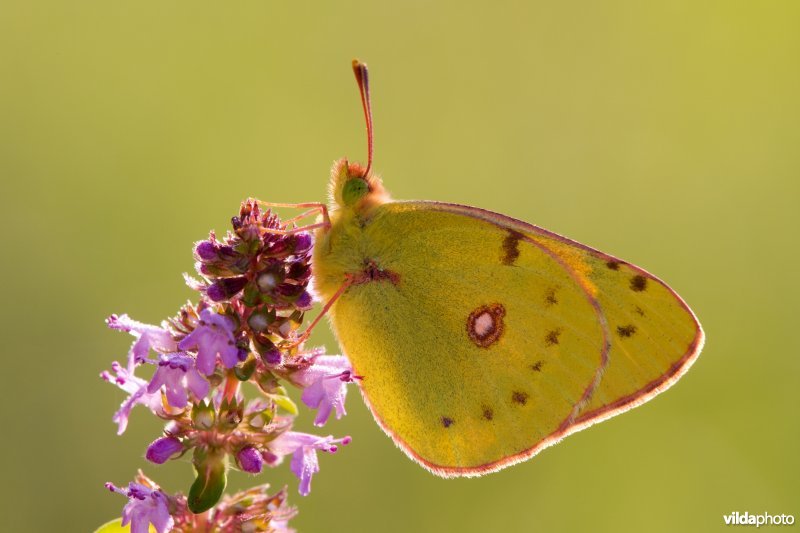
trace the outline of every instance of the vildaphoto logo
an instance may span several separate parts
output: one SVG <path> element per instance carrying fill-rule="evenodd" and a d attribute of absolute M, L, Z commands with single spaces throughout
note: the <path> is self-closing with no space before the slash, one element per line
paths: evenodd
<path fill-rule="evenodd" d="M 725 525 L 749 525 L 758 527 L 766 525 L 793 525 L 795 521 L 794 516 L 785 514 L 775 515 L 771 515 L 767 513 L 755 514 L 734 512 L 723 516 Z"/>

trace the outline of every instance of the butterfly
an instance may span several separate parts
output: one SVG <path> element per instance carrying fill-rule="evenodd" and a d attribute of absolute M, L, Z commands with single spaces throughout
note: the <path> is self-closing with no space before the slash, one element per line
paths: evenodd
<path fill-rule="evenodd" d="M 320 214 L 319 222 L 303 227 L 316 232 L 312 266 L 315 286 L 339 343 L 359 376 L 363 396 L 377 423 L 408 456 L 433 473 L 445 477 L 483 475 L 526 459 L 569 435 L 646 402 L 675 383 L 695 361 L 704 343 L 704 332 L 689 306 L 661 280 L 637 266 L 533 225 L 480 208 L 432 201 L 393 201 L 373 169 L 373 127 L 367 66 L 355 59 L 353 65 L 366 121 L 369 160 L 366 166 L 343 159 L 334 164 L 329 188 L 330 204 L 295 204 Z"/>

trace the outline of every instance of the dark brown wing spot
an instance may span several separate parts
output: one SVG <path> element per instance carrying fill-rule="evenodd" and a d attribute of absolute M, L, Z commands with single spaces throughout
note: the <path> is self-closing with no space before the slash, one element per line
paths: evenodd
<path fill-rule="evenodd" d="M 620 267 L 620 263 L 616 261 L 607 261 L 606 266 L 610 269 L 615 271 L 619 270 Z"/>
<path fill-rule="evenodd" d="M 637 329 L 636 325 L 628 324 L 630 325 L 620 326 L 617 327 L 617 332 L 620 337 L 626 337 L 624 338 L 630 337 L 636 333 Z"/>
<path fill-rule="evenodd" d="M 546 346 L 550 346 L 554 345 L 559 344 L 559 337 L 561 333 L 561 328 L 548 332 L 545 338 L 545 342 Z"/>
<path fill-rule="evenodd" d="M 637 275 L 630 279 L 630 289 L 637 292 L 641 292 L 647 289 L 647 278 L 641 275 Z"/>
<path fill-rule="evenodd" d="M 363 270 L 351 276 L 350 280 L 351 284 L 358 285 L 373 282 L 388 281 L 395 285 L 399 284 L 400 280 L 400 275 L 393 271 L 380 268 L 374 260 L 365 259 Z"/>
<path fill-rule="evenodd" d="M 549 288 L 545 294 L 545 305 L 550 306 L 558 303 L 558 301 L 555 294 L 557 289 L 553 288 Z"/>
<path fill-rule="evenodd" d="M 544 361 L 539 360 L 530 367 L 533 371 L 537 372 L 541 372 L 544 364 Z"/>
<path fill-rule="evenodd" d="M 441 416 L 441 422 L 443 426 L 443 427 L 447 428 L 451 426 L 454 422 L 455 421 L 451 418 L 443 416 L 442 418 Z"/>
<path fill-rule="evenodd" d="M 635 308 L 635 312 L 639 315 L 643 317 L 645 316 L 645 312 L 644 311 L 641 307 L 637 306 Z"/>
<path fill-rule="evenodd" d="M 467 319 L 466 330 L 469 337 L 476 345 L 483 348 L 487 348 L 491 345 L 499 340 L 503 333 L 504 329 L 503 317 L 505 316 L 505 309 L 503 305 L 498 303 L 481 306 L 471 312 Z"/>
<path fill-rule="evenodd" d="M 519 242 L 524 236 L 520 233 L 510 229 L 508 234 L 503 241 L 501 261 L 504 265 L 513 265 L 520 254 L 519 247 Z"/>
<path fill-rule="evenodd" d="M 493 420 L 494 416 L 493 410 L 489 407 L 483 407 L 483 410 L 482 415 L 484 419 L 489 421 Z"/>
<path fill-rule="evenodd" d="M 512 392 L 512 401 L 517 404 L 522 405 L 526 404 L 529 397 L 527 393 L 519 391 Z"/>

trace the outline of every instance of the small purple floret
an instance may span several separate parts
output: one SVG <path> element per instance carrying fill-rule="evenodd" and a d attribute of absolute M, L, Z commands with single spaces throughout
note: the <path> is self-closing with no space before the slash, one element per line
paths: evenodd
<path fill-rule="evenodd" d="M 109 328 L 130 333 L 136 338 L 129 351 L 127 368 L 130 373 L 135 365 L 146 360 L 151 349 L 158 353 L 174 352 L 177 348 L 175 341 L 166 329 L 132 320 L 125 314 L 118 316 L 113 314 L 106 321 Z"/>
<path fill-rule="evenodd" d="M 146 453 L 146 459 L 156 464 L 162 464 L 168 460 L 173 456 L 183 450 L 183 446 L 180 440 L 174 437 L 165 436 L 155 440 L 148 447 Z"/>
<path fill-rule="evenodd" d="M 121 523 L 123 527 L 129 524 L 131 533 L 148 533 L 151 523 L 158 533 L 166 533 L 174 527 L 174 520 L 169 512 L 169 502 L 167 497 L 161 490 L 149 488 L 138 483 L 131 482 L 127 489 L 121 489 L 110 483 L 105 484 L 106 488 L 121 495 L 126 496 L 129 500 L 123 510 Z"/>
<path fill-rule="evenodd" d="M 170 354 L 162 354 L 159 359 L 158 367 L 147 389 L 148 393 L 154 394 L 164 385 L 168 404 L 177 408 L 183 408 L 187 405 L 188 399 L 187 391 L 192 393 L 195 398 L 202 399 L 208 394 L 210 386 L 195 367 L 195 358 L 183 352 L 178 352 Z"/>
<path fill-rule="evenodd" d="M 336 443 L 346 444 L 350 442 L 350 436 L 342 439 L 335 439 L 331 436 L 323 437 L 299 432 L 287 431 L 279 436 L 269 444 L 269 454 L 277 460 L 285 455 L 292 454 L 290 469 L 300 480 L 299 493 L 304 496 L 310 494 L 311 478 L 320 470 L 317 456 L 317 450 L 333 453 L 337 451 Z"/>
<path fill-rule="evenodd" d="M 138 404 L 144 405 L 157 415 L 163 415 L 163 409 L 160 393 L 147 393 L 148 385 L 146 381 L 138 377 L 115 361 L 111 364 L 113 373 L 105 371 L 100 374 L 101 378 L 108 382 L 116 385 L 121 389 L 129 394 L 128 398 L 122 402 L 121 406 L 111 419 L 118 424 L 118 434 L 122 434 L 126 430 L 130 414 L 134 406 Z"/>
<path fill-rule="evenodd" d="M 206 376 L 213 374 L 216 366 L 217 354 L 221 358 L 223 365 L 227 368 L 231 368 L 239 362 L 239 352 L 233 336 L 234 326 L 231 319 L 208 308 L 200 312 L 200 324 L 179 343 L 178 347 L 182 350 L 197 350 L 196 368 Z"/>
<path fill-rule="evenodd" d="M 352 383 L 357 377 L 353 375 L 351 365 L 345 356 L 317 356 L 309 367 L 298 372 L 294 375 L 294 379 L 305 388 L 302 394 L 301 399 L 308 407 L 319 410 L 313 424 L 317 426 L 323 426 L 327 421 L 332 411 L 335 410 L 337 420 L 346 414 L 345 403 L 348 383 Z"/>

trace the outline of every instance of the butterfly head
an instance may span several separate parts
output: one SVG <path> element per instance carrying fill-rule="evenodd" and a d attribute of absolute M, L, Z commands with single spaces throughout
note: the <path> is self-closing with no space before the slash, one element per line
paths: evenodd
<path fill-rule="evenodd" d="M 331 174 L 330 191 L 332 210 L 343 209 L 363 213 L 373 207 L 389 200 L 389 196 L 383 186 L 381 179 L 370 170 L 359 163 L 350 163 L 344 158 L 334 163 Z"/>

